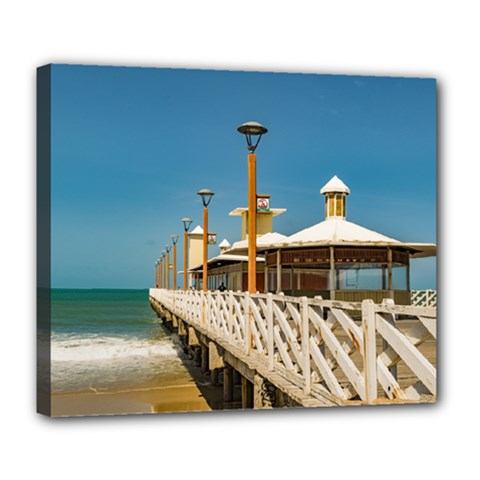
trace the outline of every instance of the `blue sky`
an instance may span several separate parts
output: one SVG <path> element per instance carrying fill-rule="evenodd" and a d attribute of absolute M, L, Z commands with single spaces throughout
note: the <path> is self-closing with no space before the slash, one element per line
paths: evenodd
<path fill-rule="evenodd" d="M 172 234 L 180 234 L 179 252 L 183 252 L 181 217 L 193 218 L 193 227 L 202 223 L 202 203 L 196 192 L 205 187 L 216 192 L 209 207 L 209 231 L 215 231 L 219 242 L 226 237 L 231 243 L 240 239 L 241 219 L 227 215 L 234 208 L 247 206 L 247 153 L 245 139 L 235 130 L 240 124 L 254 119 L 269 128 L 257 151 L 257 192 L 271 194 L 271 206 L 288 211 L 274 220 L 274 230 L 289 235 L 324 220 L 323 199 L 318 190 L 335 174 L 351 189 L 347 206 L 347 220 L 406 242 L 436 242 L 436 84 L 434 79 L 142 68 L 52 65 L 52 286 L 67 288 L 147 288 L 154 284 L 154 263 Z M 412 288 L 436 288 L 435 258 L 412 261 Z M 209 246 L 209 255 L 217 254 L 219 247 Z M 184 256 L 179 253 L 177 263 L 180 270 Z"/>

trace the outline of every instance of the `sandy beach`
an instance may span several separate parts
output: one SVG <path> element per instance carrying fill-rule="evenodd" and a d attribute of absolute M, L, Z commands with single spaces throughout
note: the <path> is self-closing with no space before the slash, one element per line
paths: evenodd
<path fill-rule="evenodd" d="M 225 403 L 223 399 L 223 386 L 213 386 L 210 382 L 210 375 L 201 373 L 201 368 L 188 361 L 175 377 L 164 378 L 157 384 L 153 383 L 141 386 L 121 389 L 94 389 L 78 392 L 52 393 L 51 398 L 51 417 L 91 416 L 137 414 L 150 414 L 174 412 L 193 412 L 241 408 L 240 391 L 236 393 L 237 401 Z"/>
<path fill-rule="evenodd" d="M 188 412 L 209 411 L 223 407 L 223 395 L 222 388 L 206 385 L 198 387 L 193 380 L 188 383 L 180 385 L 150 387 L 121 391 L 98 391 L 52 394 L 52 416 L 86 416 L 132 414 L 148 414 L 164 412 Z"/>

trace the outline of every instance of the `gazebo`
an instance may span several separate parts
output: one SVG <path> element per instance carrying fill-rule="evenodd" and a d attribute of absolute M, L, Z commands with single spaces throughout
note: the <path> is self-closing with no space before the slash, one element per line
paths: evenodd
<path fill-rule="evenodd" d="M 223 240 L 219 245 L 220 251 L 219 255 L 209 259 L 207 262 L 208 280 L 208 289 L 217 289 L 223 284 L 228 290 L 246 290 L 248 282 L 248 256 L 245 254 L 248 248 L 248 241 L 245 239 L 236 242 L 231 246 L 227 240 Z M 271 244 L 287 237 L 275 232 L 270 232 L 263 235 L 258 236 L 256 242 L 258 251 L 264 245 Z M 265 271 L 265 258 L 262 256 L 257 256 L 256 260 L 257 264 L 257 284 L 260 291 L 264 291 Z M 198 264 L 189 269 L 194 281 L 195 285 L 200 286 L 203 264 Z M 236 253 L 229 253 L 235 250 L 244 252 L 240 254 Z"/>
<path fill-rule="evenodd" d="M 265 255 L 265 273 L 264 292 L 282 292 L 288 295 L 303 296 L 313 296 L 320 295 L 324 298 L 349 301 L 360 301 L 368 297 L 379 303 L 385 298 L 392 298 L 397 304 L 410 304 L 410 259 L 436 255 L 436 244 L 405 243 L 381 234 L 346 220 L 346 198 L 351 190 L 335 175 L 319 192 L 325 196 L 325 220 L 274 243 L 258 245 L 257 252 Z M 241 253 L 241 249 L 232 248 L 230 252 Z"/>

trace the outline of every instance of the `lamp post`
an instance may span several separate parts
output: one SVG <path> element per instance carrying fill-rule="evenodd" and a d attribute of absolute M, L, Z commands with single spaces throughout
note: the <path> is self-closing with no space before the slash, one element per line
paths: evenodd
<path fill-rule="evenodd" d="M 158 258 L 155 262 L 155 288 L 157 288 L 159 287 L 158 280 L 158 265 L 159 263 Z"/>
<path fill-rule="evenodd" d="M 207 286 L 207 277 L 208 243 L 208 206 L 214 193 L 210 190 L 206 189 L 203 189 L 196 193 L 201 196 L 204 207 L 203 214 L 203 290 L 205 293 L 208 289 Z"/>
<path fill-rule="evenodd" d="M 166 254 L 166 250 L 162 250 L 162 254 L 161 273 L 161 278 L 162 288 L 166 288 L 166 277 L 165 272 Z"/>
<path fill-rule="evenodd" d="M 178 241 L 179 236 L 177 235 L 172 235 L 174 234 L 171 235 L 173 246 L 173 290 L 176 290 L 177 286 L 176 277 L 177 273 L 176 272 L 177 269 L 176 264 L 176 245 Z"/>
<path fill-rule="evenodd" d="M 158 274 L 158 280 L 159 288 L 163 288 L 162 278 L 163 270 L 162 272 L 163 262 L 162 264 L 163 257 L 161 254 L 158 260 L 158 271 L 157 276 Z"/>
<path fill-rule="evenodd" d="M 249 152 L 248 157 L 248 292 L 253 293 L 257 292 L 256 283 L 256 193 L 256 158 L 255 151 L 263 134 L 268 132 L 267 128 L 256 122 L 247 122 L 238 127 L 237 131 L 245 135 Z M 254 145 L 252 141 L 252 137 L 258 137 Z"/>
<path fill-rule="evenodd" d="M 172 247 L 170 244 L 165 244 L 166 254 L 166 288 L 169 289 L 170 289 L 170 251 Z"/>
<path fill-rule="evenodd" d="M 184 257 L 183 288 L 185 292 L 187 289 L 187 282 L 188 260 L 188 231 L 191 225 L 192 221 L 190 218 L 185 217 L 182 220 L 184 227 Z"/>

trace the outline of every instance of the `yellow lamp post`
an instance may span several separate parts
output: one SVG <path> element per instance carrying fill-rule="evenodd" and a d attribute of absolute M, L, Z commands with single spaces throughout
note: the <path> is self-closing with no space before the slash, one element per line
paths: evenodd
<path fill-rule="evenodd" d="M 159 260 L 157 259 L 155 262 L 155 288 L 159 288 L 158 271 Z"/>
<path fill-rule="evenodd" d="M 176 290 L 177 286 L 176 275 L 177 275 L 176 256 L 176 245 L 178 241 L 179 236 L 177 235 L 171 235 L 173 246 L 173 290 Z"/>
<path fill-rule="evenodd" d="M 185 292 L 187 289 L 187 282 L 188 260 L 188 231 L 191 225 L 192 221 L 190 218 L 185 217 L 182 220 L 184 227 L 184 257 L 183 280 L 183 288 Z"/>
<path fill-rule="evenodd" d="M 160 288 L 166 288 L 166 276 L 165 272 L 166 256 L 166 250 L 162 250 L 162 254 L 161 271 L 161 281 L 162 287 Z"/>
<path fill-rule="evenodd" d="M 157 274 L 158 280 L 158 288 L 163 288 L 162 281 L 162 272 L 163 262 L 162 264 L 163 257 L 161 254 L 160 257 L 158 259 Z"/>
<path fill-rule="evenodd" d="M 206 189 L 203 189 L 196 193 L 201 196 L 204 208 L 203 213 L 203 291 L 205 292 L 208 290 L 207 285 L 208 282 L 207 275 L 208 245 L 208 206 L 214 193 L 210 190 Z"/>
<path fill-rule="evenodd" d="M 166 244 L 165 246 L 166 252 L 166 288 L 169 289 L 170 289 L 170 251 L 172 247 L 170 244 Z"/>
<path fill-rule="evenodd" d="M 256 283 L 256 212 L 257 208 L 256 191 L 256 158 L 255 151 L 263 134 L 268 132 L 267 128 L 256 122 L 246 122 L 236 129 L 236 130 L 245 135 L 249 152 L 248 157 L 248 292 L 253 293 L 257 292 Z M 258 137 L 254 145 L 252 141 L 252 137 Z"/>

